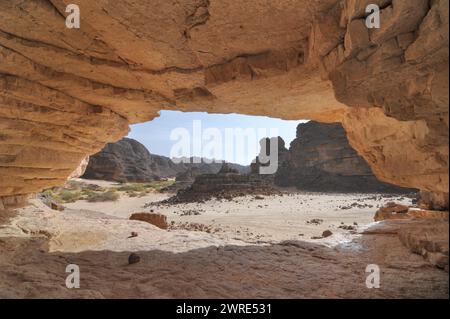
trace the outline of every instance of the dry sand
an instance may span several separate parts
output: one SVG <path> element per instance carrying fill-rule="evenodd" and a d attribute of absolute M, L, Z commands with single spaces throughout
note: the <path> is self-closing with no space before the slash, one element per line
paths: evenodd
<path fill-rule="evenodd" d="M 96 211 L 119 218 L 128 218 L 131 214 L 139 212 L 157 212 L 167 216 L 169 223 L 173 222 L 177 226 L 186 228 L 185 224 L 198 223 L 206 226 L 217 236 L 225 240 L 236 239 L 251 243 L 272 243 L 287 240 L 302 240 L 329 245 L 352 241 L 358 235 L 338 227 L 345 225 L 354 227 L 357 232 L 375 224 L 373 219 L 376 209 L 391 201 L 411 206 L 411 199 L 402 195 L 358 194 L 335 194 L 301 193 L 293 191 L 282 196 L 263 196 L 265 199 L 257 199 L 253 196 L 238 197 L 231 201 L 214 199 L 203 203 L 190 203 L 171 205 L 162 205 L 157 203 L 168 198 L 174 194 L 153 193 L 142 197 L 128 197 L 124 195 L 116 202 L 92 203 L 83 201 L 64 205 L 69 209 Z M 311 239 L 311 237 L 320 237 L 325 230 L 333 231 L 333 236 L 322 239 Z M 111 186 L 115 184 L 102 181 L 88 181 L 103 186 Z M 309 222 L 314 219 L 319 220 L 319 224 Z"/>
<path fill-rule="evenodd" d="M 213 200 L 200 204 L 195 203 L 171 206 L 143 205 L 166 198 L 164 194 L 155 193 L 141 198 L 122 197 L 117 203 L 90 203 L 81 201 L 71 204 L 62 212 L 52 210 L 35 199 L 30 206 L 18 210 L 0 229 L 0 297 L 12 298 L 19 297 L 76 297 L 199 298 L 211 297 L 226 298 L 324 298 L 402 298 L 448 298 L 448 274 L 427 263 L 421 256 L 410 253 L 392 231 L 385 231 L 386 225 L 397 224 L 404 228 L 409 221 L 371 223 L 377 206 L 393 200 L 409 204 L 408 198 L 380 198 L 373 195 L 339 195 L 299 194 L 261 198 L 245 197 L 229 202 Z M 151 211 L 165 213 L 179 228 L 166 231 L 144 222 L 128 220 L 128 216 L 134 212 Z M 70 262 L 81 266 L 81 289 L 65 288 L 65 268 Z M 368 289 L 365 284 L 366 266 L 375 263 L 382 269 L 381 289 Z M 210 225 L 211 232 L 185 230 L 180 226 L 186 222 Z M 127 265 L 128 254 L 133 251 L 141 255 L 141 261 L 133 265 Z M 381 229 L 378 233 L 370 235 L 357 234 L 368 226 Z M 343 222 L 347 225 L 359 224 L 355 233 L 337 228 Z M 324 229 L 330 229 L 334 235 L 323 239 L 310 239 L 321 234 Z M 324 220 L 320 225 L 307 224 L 314 217 Z M 354 202 L 365 206 L 343 209 L 339 206 L 351 206 Z M 131 232 L 138 232 L 138 237 L 129 238 Z M 196 210 L 200 215 L 185 215 Z"/>

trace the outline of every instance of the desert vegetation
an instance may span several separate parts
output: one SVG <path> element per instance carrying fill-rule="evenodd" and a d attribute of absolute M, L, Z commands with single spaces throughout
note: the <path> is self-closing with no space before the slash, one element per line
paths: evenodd
<path fill-rule="evenodd" d="M 157 181 L 145 183 L 119 183 L 103 187 L 98 185 L 77 180 L 70 180 L 62 187 L 57 187 L 45 190 L 37 195 L 48 203 L 52 202 L 60 204 L 69 203 L 73 203 L 80 200 L 85 200 L 89 202 L 102 202 L 117 201 L 121 196 L 136 197 L 141 197 L 147 194 L 160 191 L 164 188 L 174 183 L 170 180 Z"/>

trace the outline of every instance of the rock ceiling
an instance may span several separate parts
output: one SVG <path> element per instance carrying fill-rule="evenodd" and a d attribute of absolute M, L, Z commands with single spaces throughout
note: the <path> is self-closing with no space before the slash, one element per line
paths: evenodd
<path fill-rule="evenodd" d="M 384 181 L 437 193 L 448 193 L 448 0 L 250 0 L 147 0 L 99 1 L 77 0 L 81 16 L 81 28 L 68 30 L 65 25 L 65 7 L 74 1 L 58 0 L 0 0 L 0 197 L 26 194 L 63 183 L 86 155 L 99 151 L 105 143 L 118 140 L 127 134 L 129 124 L 152 120 L 163 109 L 264 115 L 286 119 L 312 119 L 324 122 L 342 122 L 351 143 L 368 162 L 377 176 Z M 365 6 L 374 2 L 381 7 L 381 29 L 369 29 L 364 25 Z"/>

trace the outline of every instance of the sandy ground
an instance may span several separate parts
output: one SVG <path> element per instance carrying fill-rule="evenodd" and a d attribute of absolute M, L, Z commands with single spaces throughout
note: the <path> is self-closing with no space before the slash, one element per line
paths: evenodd
<path fill-rule="evenodd" d="M 375 197 L 371 195 L 340 195 L 296 194 L 288 196 L 269 196 L 259 200 L 252 197 L 239 198 L 232 202 L 211 201 L 201 204 L 188 204 L 172 206 L 145 205 L 165 198 L 167 195 L 155 193 L 141 198 L 124 198 L 114 203 L 89 203 L 82 201 L 71 204 L 62 212 L 49 209 L 38 200 L 31 201 L 31 205 L 11 213 L 0 227 L 0 298 L 11 298 L 222 298 L 448 298 L 448 273 L 433 266 L 404 247 L 396 234 L 396 230 L 421 221 L 408 221 L 371 223 L 376 207 L 392 200 L 408 203 L 410 199 Z M 212 226 L 210 232 L 187 230 L 180 226 L 168 231 L 143 222 L 129 220 L 128 216 L 134 212 L 151 211 L 165 213 L 176 225 L 194 222 Z M 78 264 L 81 272 L 81 289 L 68 289 L 65 285 L 65 267 L 69 264 Z M 378 264 L 381 270 L 381 288 L 369 289 L 365 285 L 367 264 Z M 130 265 L 126 262 L 131 251 L 142 257 L 139 263 Z M 324 229 L 331 229 L 334 235 L 323 239 L 310 239 L 321 234 Z M 448 233 L 448 223 L 434 222 L 439 232 Z M 345 225 L 359 224 L 353 232 L 337 228 L 343 221 Z M 306 223 L 316 217 L 324 221 L 318 225 Z M 363 235 L 359 233 L 368 227 L 373 232 Z M 355 203 L 363 206 L 341 209 Z M 132 231 L 139 233 L 137 237 L 129 238 Z M 200 215 L 187 215 L 196 210 Z"/>
<path fill-rule="evenodd" d="M 85 201 L 79 201 L 65 205 L 69 209 L 94 211 L 120 218 L 128 218 L 131 214 L 139 212 L 156 212 L 166 215 L 169 223 L 173 222 L 177 227 L 191 229 L 190 224 L 195 223 L 203 225 L 217 236 L 225 240 L 240 240 L 250 243 L 273 243 L 285 240 L 301 240 L 330 245 L 351 241 L 358 236 L 355 232 L 361 231 L 374 224 L 373 217 L 377 208 L 391 201 L 411 206 L 411 199 L 404 196 L 400 196 L 372 194 L 333 194 L 301 193 L 297 192 L 280 196 L 264 196 L 264 199 L 257 199 L 253 196 L 238 197 L 231 201 L 213 199 L 204 203 L 191 203 L 172 205 L 161 205 L 157 203 L 173 195 L 171 194 L 154 193 L 141 197 L 132 197 L 122 196 L 118 202 L 92 203 Z M 333 236 L 322 239 L 310 239 L 314 237 L 320 237 L 325 230 L 333 231 Z M 344 230 L 339 226 L 352 226 L 356 231 Z M 101 181 L 101 186 L 112 186 L 112 183 Z M 320 221 L 311 223 L 315 219 Z M 97 184 L 97 181 L 89 181 Z"/>

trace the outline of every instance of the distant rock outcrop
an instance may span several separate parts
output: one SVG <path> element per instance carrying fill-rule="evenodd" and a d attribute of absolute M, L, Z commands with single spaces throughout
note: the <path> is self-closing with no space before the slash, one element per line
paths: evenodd
<path fill-rule="evenodd" d="M 278 169 L 282 167 L 288 162 L 289 150 L 285 146 L 285 141 L 280 137 L 274 137 L 270 138 L 264 138 L 260 140 L 260 152 L 253 163 L 250 165 L 252 174 L 259 174 L 263 178 L 269 179 L 272 181 L 274 181 L 275 174 L 264 174 L 263 167 L 267 168 L 272 165 Z M 277 152 L 277 156 L 275 157 L 278 163 L 273 163 L 269 160 L 269 156 L 273 147 L 274 150 L 276 146 Z"/>
<path fill-rule="evenodd" d="M 115 143 L 109 143 L 98 153 L 90 157 L 89 163 L 82 178 L 116 181 L 121 182 L 146 182 L 156 180 L 160 178 L 155 172 L 156 163 L 154 162 L 150 153 L 142 144 L 132 139 L 125 138 Z"/>
<path fill-rule="evenodd" d="M 202 174 L 197 176 L 191 186 L 183 190 L 178 191 L 177 195 L 170 198 L 163 202 L 169 204 L 189 202 L 196 202 L 205 201 L 213 198 L 229 200 L 235 197 L 249 195 L 279 195 L 281 193 L 265 180 L 251 174 L 243 175 L 239 171 L 228 164 L 224 163 L 218 172 L 214 174 Z"/>
<path fill-rule="evenodd" d="M 164 156 L 151 154 L 145 146 L 133 139 L 125 138 L 115 143 L 109 143 L 98 153 L 90 157 L 89 163 L 82 178 L 105 180 L 123 182 L 147 182 L 169 177 L 177 177 L 177 180 L 183 180 L 189 186 L 194 180 L 195 176 L 202 174 L 213 174 L 218 172 L 222 166 L 222 162 L 213 162 L 198 158 L 185 158 L 179 159 L 175 162 L 169 158 Z M 248 173 L 249 167 L 236 164 L 228 164 L 232 167 L 242 173 Z"/>
<path fill-rule="evenodd" d="M 368 164 L 350 145 L 347 139 L 346 134 L 341 124 L 325 124 L 312 121 L 297 126 L 297 137 L 292 142 L 288 152 L 284 146 L 284 142 L 280 137 L 278 143 L 278 171 L 272 175 L 275 183 L 280 186 L 295 186 L 299 189 L 310 191 L 339 192 L 407 192 L 412 191 L 379 181 L 372 172 Z M 257 173 L 258 163 L 258 157 L 256 163 L 252 167 L 252 173 Z"/>

